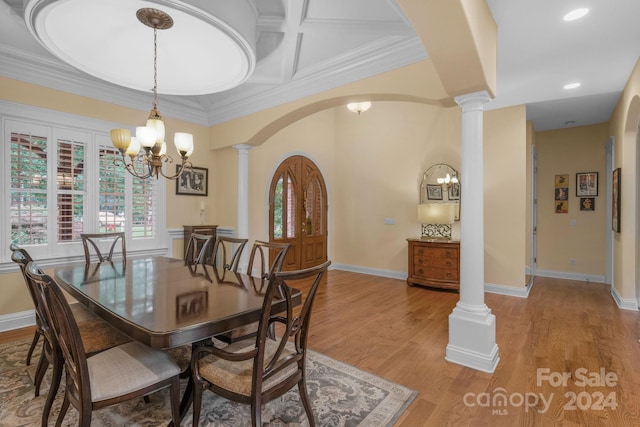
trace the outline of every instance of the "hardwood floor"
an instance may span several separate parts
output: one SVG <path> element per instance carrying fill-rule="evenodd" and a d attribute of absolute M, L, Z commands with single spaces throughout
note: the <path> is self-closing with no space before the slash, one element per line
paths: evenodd
<path fill-rule="evenodd" d="M 501 359 L 494 374 L 487 374 L 444 361 L 445 349 L 448 342 L 448 317 L 459 298 L 458 293 L 418 287 L 408 287 L 404 281 L 334 270 L 329 272 L 326 285 L 321 286 L 313 310 L 310 345 L 313 349 L 418 391 L 418 395 L 398 422 L 396 427 L 436 426 L 638 426 L 640 422 L 640 313 L 618 309 L 610 294 L 610 286 L 599 284 L 543 278 L 536 278 L 528 299 L 486 294 L 485 302 L 496 316 L 496 334 Z M 0 343 L 32 336 L 32 329 L 0 333 Z M 563 373 L 572 374 L 562 385 L 560 380 Z M 601 368 L 606 374 L 600 379 Z"/>

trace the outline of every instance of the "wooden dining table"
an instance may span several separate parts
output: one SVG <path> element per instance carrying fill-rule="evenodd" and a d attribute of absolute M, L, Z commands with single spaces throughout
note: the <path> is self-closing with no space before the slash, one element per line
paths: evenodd
<path fill-rule="evenodd" d="M 185 265 L 183 260 L 159 256 L 127 259 L 126 263 L 119 261 L 65 266 L 55 269 L 56 282 L 74 298 L 128 336 L 156 349 L 167 349 L 199 341 L 259 320 L 265 291 L 267 286 L 266 280 L 207 266 L 208 276 L 203 274 L 202 265 L 195 270 Z M 285 304 L 276 302 L 273 307 L 274 314 L 282 310 Z M 300 304 L 300 292 L 296 292 L 294 304 Z"/>
<path fill-rule="evenodd" d="M 268 284 L 266 280 L 209 266 L 205 275 L 202 265 L 194 267 L 186 266 L 183 260 L 158 256 L 92 264 L 77 264 L 55 268 L 56 282 L 74 298 L 94 312 L 110 324 L 132 338 L 156 349 L 167 349 L 187 344 L 200 345 L 214 336 L 259 320 L 265 293 Z M 185 414 L 191 402 L 191 376 L 180 406 L 181 416 Z M 284 310 L 284 301 L 275 301 L 272 307 L 272 314 Z M 298 306 L 301 301 L 301 292 L 294 289 L 293 303 Z"/>

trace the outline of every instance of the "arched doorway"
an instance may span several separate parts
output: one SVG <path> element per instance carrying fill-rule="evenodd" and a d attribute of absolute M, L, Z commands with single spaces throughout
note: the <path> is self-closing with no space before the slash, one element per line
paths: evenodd
<path fill-rule="evenodd" d="M 294 155 L 284 160 L 277 169 L 272 179 L 269 192 L 269 237 L 271 242 L 285 242 L 291 245 L 283 266 L 284 270 L 302 269 L 317 265 L 327 260 L 327 195 L 325 183 L 320 171 L 313 161 L 306 157 L 299 155 Z"/>

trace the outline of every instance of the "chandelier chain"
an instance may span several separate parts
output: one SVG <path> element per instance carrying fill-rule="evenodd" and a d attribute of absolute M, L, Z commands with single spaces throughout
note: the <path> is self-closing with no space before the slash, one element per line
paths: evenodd
<path fill-rule="evenodd" d="M 158 27 L 154 26 L 154 80 L 153 93 L 154 97 L 153 104 L 154 108 L 157 108 L 158 101 L 157 96 L 157 28 Z"/>

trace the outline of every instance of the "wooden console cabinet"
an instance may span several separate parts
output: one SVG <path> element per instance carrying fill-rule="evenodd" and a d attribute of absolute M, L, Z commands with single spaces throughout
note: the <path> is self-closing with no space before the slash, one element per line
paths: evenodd
<path fill-rule="evenodd" d="M 186 251 L 188 244 L 190 238 L 193 233 L 207 235 L 212 235 L 215 241 L 217 225 L 183 225 L 184 233 L 184 240 L 183 259 L 186 255 Z M 209 262 L 213 249 L 213 245 L 210 245 L 209 254 L 207 254 L 207 259 Z"/>
<path fill-rule="evenodd" d="M 459 289 L 459 261 L 460 245 L 459 241 L 427 239 L 413 238 L 406 239 L 409 243 L 408 254 L 408 271 L 407 284 L 411 286 L 414 285 L 420 285 L 448 289 Z"/>

